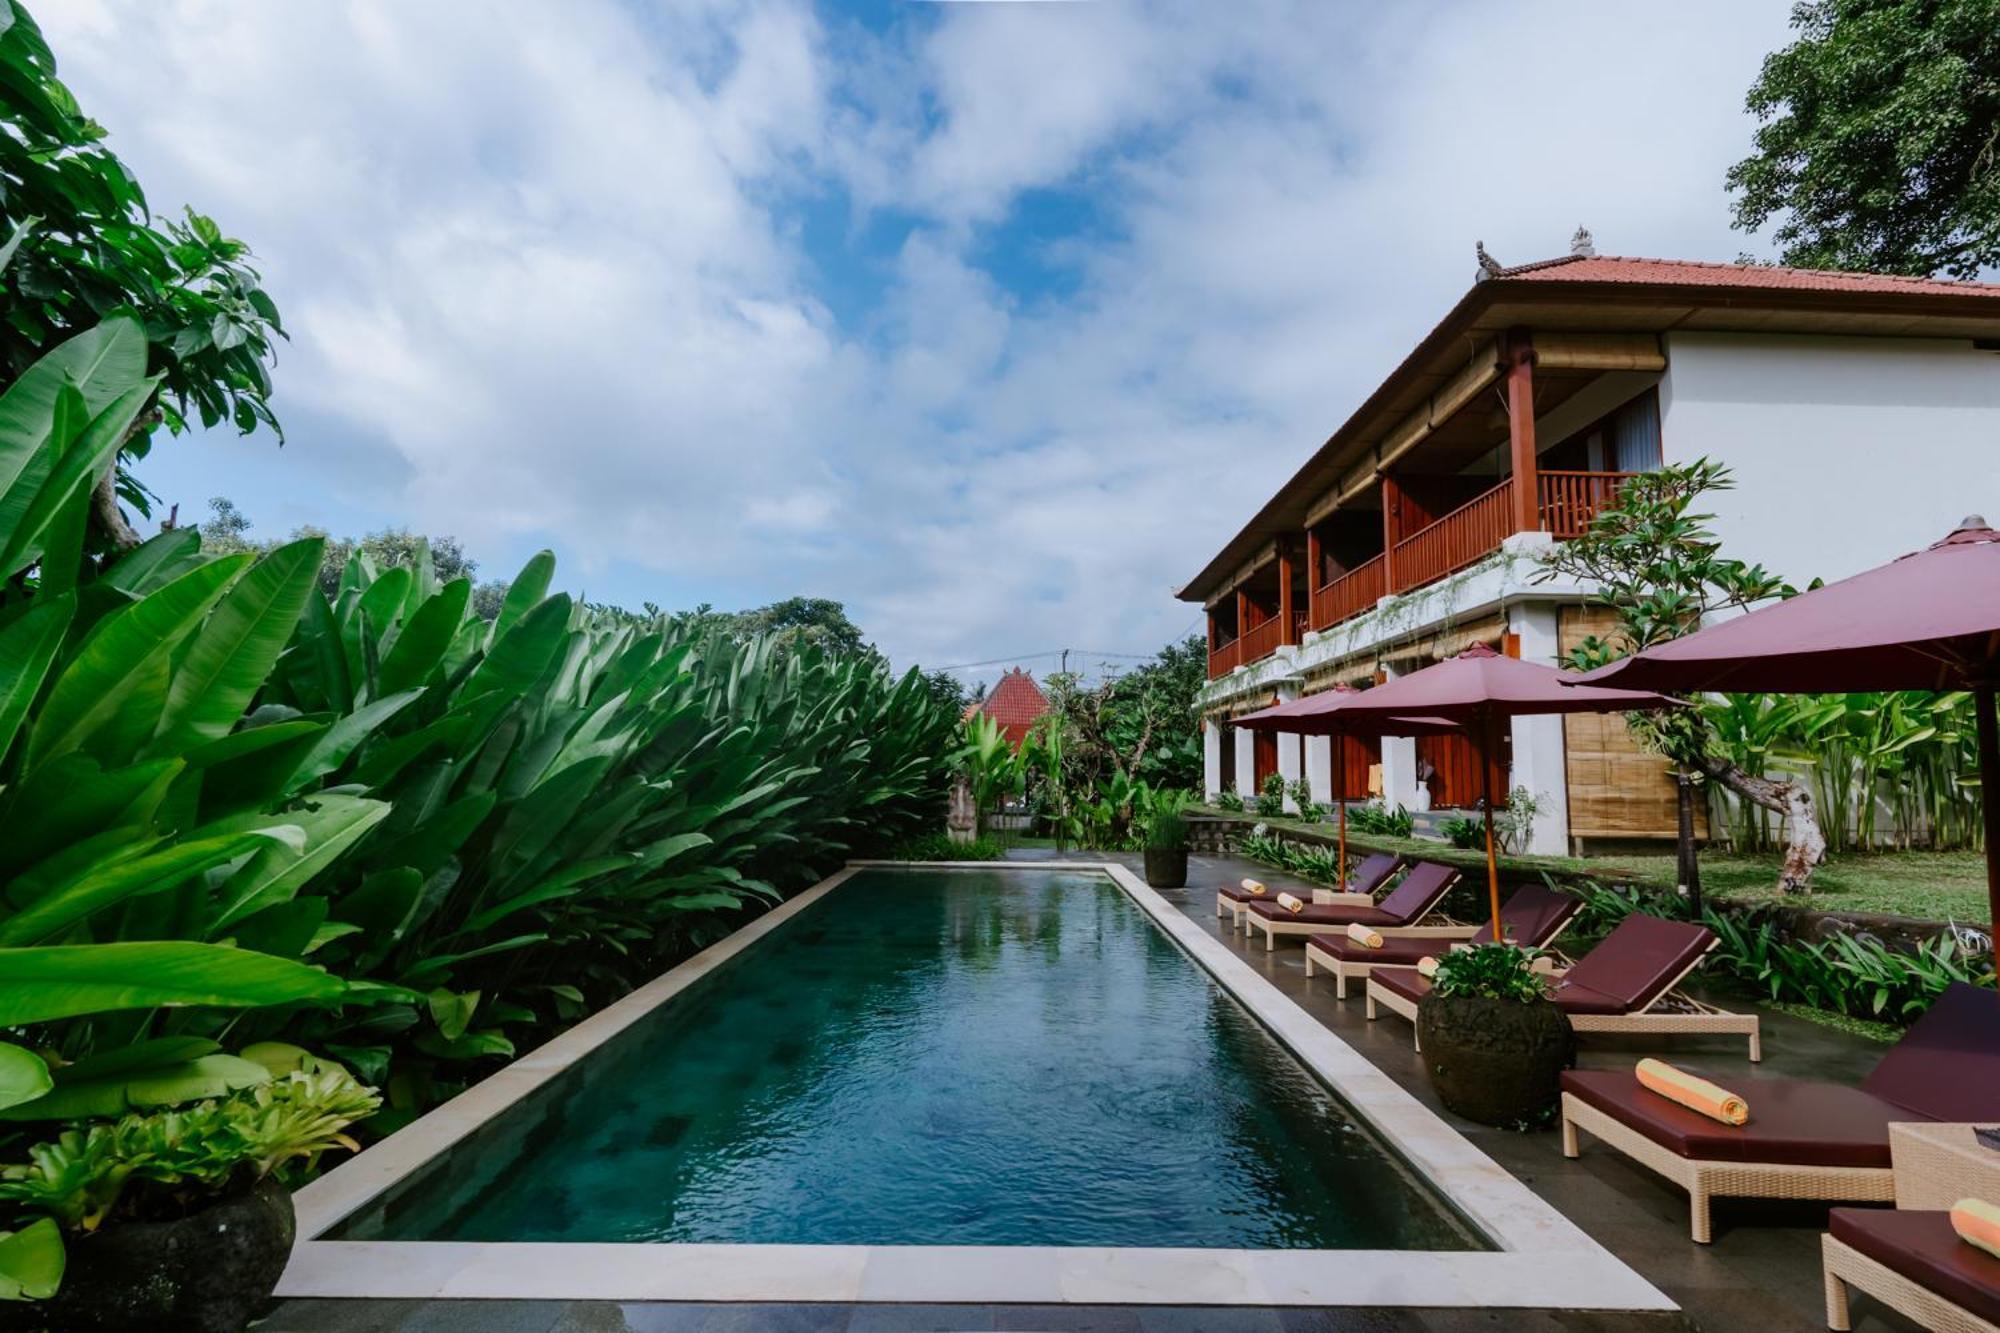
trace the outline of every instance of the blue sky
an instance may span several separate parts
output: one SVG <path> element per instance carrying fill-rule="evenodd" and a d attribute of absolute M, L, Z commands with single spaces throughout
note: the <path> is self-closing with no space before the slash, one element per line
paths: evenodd
<path fill-rule="evenodd" d="M 254 0 L 66 0 L 37 6 L 68 81 L 165 212 L 193 202 L 252 245 L 294 334 L 275 372 L 289 443 L 219 434 L 164 443 L 144 475 L 186 517 L 226 493 L 270 536 L 307 522 L 352 535 L 392 525 L 459 536 L 493 575 L 553 546 L 567 586 L 625 604 L 745 606 L 795 594 L 837 597 L 898 663 L 952 664 L 1069 648 L 1145 654 L 1195 621 L 1171 595 L 1467 287 L 1475 239 L 1509 263 L 1559 253 L 1581 221 L 1606 253 L 1728 260 L 1759 242 L 1730 231 L 1721 174 L 1749 145 L 1742 96 L 1762 54 L 1785 41 L 1785 0 L 1653 7 L 1539 3 L 1356 5 L 1281 0 L 938 5 L 879 0 L 611 0 L 270 4 Z"/>

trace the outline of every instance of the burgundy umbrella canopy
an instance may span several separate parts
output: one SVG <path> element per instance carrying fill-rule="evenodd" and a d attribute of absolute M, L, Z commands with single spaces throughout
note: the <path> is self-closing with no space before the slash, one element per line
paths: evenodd
<path fill-rule="evenodd" d="M 1274 706 L 1236 720 L 1235 725 L 1251 730 L 1264 730 L 1313 736 L 1378 738 L 1385 736 L 1418 736 L 1460 731 L 1459 725 L 1445 718 L 1358 716 L 1346 707 L 1350 701 L 1363 698 L 1365 692 L 1341 683 L 1330 690 Z M 1338 814 L 1338 866 L 1344 887 L 1348 870 L 1345 764 L 1340 762 L 1335 801 Z"/>
<path fill-rule="evenodd" d="M 1996 925 L 2000 923 L 2000 805 L 1985 795 L 2000 781 L 2000 731 L 1996 731 L 1994 690 L 2000 669 L 2000 534 L 1975 515 L 1933 546 L 1867 572 L 1815 589 L 1611 664 L 1581 678 L 1588 682 L 1685 691 L 1838 693 L 1904 690 L 1971 690 L 1975 700 L 1990 903 Z"/>
<path fill-rule="evenodd" d="M 1501 719 L 1523 715 L 1639 711 L 1675 706 L 1678 701 L 1648 691 L 1564 684 L 1573 677 L 1558 669 L 1500 655 L 1487 645 L 1478 644 L 1459 655 L 1361 693 L 1342 705 L 1342 712 L 1355 717 L 1417 716 L 1452 720 L 1481 740 L 1490 907 L 1494 937 L 1501 940 L 1500 903 L 1493 829 L 1490 757 L 1498 748 L 1497 725 Z"/>

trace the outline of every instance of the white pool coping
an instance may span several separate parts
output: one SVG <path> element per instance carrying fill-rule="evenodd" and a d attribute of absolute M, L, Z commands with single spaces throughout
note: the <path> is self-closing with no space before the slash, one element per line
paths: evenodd
<path fill-rule="evenodd" d="M 1120 864 L 1065 860 L 967 863 L 857 861 L 472 1087 L 294 1194 L 300 1240 L 277 1289 L 283 1297 L 583 1299 L 626 1301 L 1087 1304 L 1566 1309 L 1672 1312 L 1674 1303 L 1483 1153 L 1213 936 Z M 1140 1248 L 349 1241 L 318 1238 L 545 1083 L 868 867 L 1104 873 L 1498 1249 L 1491 1251 L 1144 1249 Z"/>

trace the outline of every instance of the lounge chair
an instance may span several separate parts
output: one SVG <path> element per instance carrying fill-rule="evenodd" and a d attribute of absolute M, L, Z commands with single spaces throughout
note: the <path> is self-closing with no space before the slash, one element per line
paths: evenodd
<path fill-rule="evenodd" d="M 1341 891 L 1314 891 L 1314 903 L 1366 906 L 1373 904 L 1374 896 L 1391 877 L 1402 863 L 1400 855 L 1378 852 L 1370 855 L 1358 865 Z M 1274 891 L 1254 896 L 1240 887 L 1224 887 L 1217 892 L 1217 915 L 1235 918 L 1235 929 L 1241 930 L 1241 915 L 1251 901 L 1276 899 Z"/>
<path fill-rule="evenodd" d="M 1577 1157 L 1579 1129 L 1689 1190 L 1694 1241 L 1710 1240 L 1710 1199 L 1719 1196 L 1887 1203 L 1894 1198 L 1888 1126 L 1894 1121 L 1992 1122 L 2000 1118 L 2000 993 L 1955 982 L 1883 1058 L 1859 1088 L 1797 1079 L 1759 1079 L 1742 1085 L 1751 1116 L 1742 1127 L 1721 1124 L 1642 1088 L 1632 1070 L 1569 1070 L 1561 1076 L 1564 1156 Z"/>
<path fill-rule="evenodd" d="M 1262 929 L 1267 936 L 1267 951 L 1274 949 L 1278 936 L 1308 936 L 1344 932 L 1350 924 L 1366 924 L 1387 935 L 1451 938 L 1464 928 L 1449 922 L 1430 925 L 1424 924 L 1461 876 L 1457 869 L 1431 862 L 1417 862 L 1391 892 L 1374 905 L 1338 903 L 1309 905 L 1294 914 L 1275 902 L 1252 901 L 1241 918 L 1246 931 Z"/>
<path fill-rule="evenodd" d="M 1831 1210 L 1828 1233 L 1822 1237 L 1828 1327 L 1843 1331 L 1851 1329 L 1847 1288 L 1853 1286 L 1916 1322 L 1920 1328 L 1950 1333 L 2000 1333 L 2000 1259 L 1960 1240 L 1945 1211 L 1839 1207 Z"/>
<path fill-rule="evenodd" d="M 1739 1034 L 1748 1037 L 1750 1060 L 1761 1061 L 1759 1017 L 1738 1014 L 1703 1003 L 1678 990 L 1679 984 L 1720 941 L 1707 927 L 1637 914 L 1628 917 L 1585 957 L 1560 974 L 1549 992 L 1578 1033 L 1677 1035 Z M 1370 977 L 1367 992 L 1370 1019 L 1383 1007 L 1414 1022 L 1419 1003 L 1431 991 L 1431 982 L 1413 970 L 1393 969 Z"/>
<path fill-rule="evenodd" d="M 1336 998 L 1346 1000 L 1349 981 L 1366 979 L 1377 968 L 1414 969 L 1422 958 L 1438 955 L 1441 942 L 1455 947 L 1450 939 L 1387 938 L 1380 949 L 1369 949 L 1341 935 L 1311 937 L 1305 942 L 1306 975 L 1315 976 L 1316 969 L 1331 972 L 1336 980 Z M 1539 885 L 1526 885 L 1516 890 L 1501 908 L 1502 928 L 1508 941 L 1530 948 L 1545 949 L 1564 930 L 1582 907 L 1580 898 Z M 1492 941 L 1491 922 L 1476 928 L 1464 926 L 1462 938 L 1473 945 Z"/>

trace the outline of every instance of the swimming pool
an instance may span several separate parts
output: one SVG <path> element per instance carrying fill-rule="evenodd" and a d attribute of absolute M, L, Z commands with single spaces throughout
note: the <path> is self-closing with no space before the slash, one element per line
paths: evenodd
<path fill-rule="evenodd" d="M 871 869 L 408 1180 L 339 1230 L 344 1239 L 1474 1250 L 1486 1244 L 1404 1169 L 1302 1065 L 1102 873 Z"/>
<path fill-rule="evenodd" d="M 299 1236 L 279 1296 L 720 1301 L 1672 1309 L 1674 1305 L 1259 974 L 1298 962 L 1259 953 L 1256 966 L 1121 865 L 1066 862 L 991 867 L 851 865 L 475 1085 L 294 1194 Z"/>

